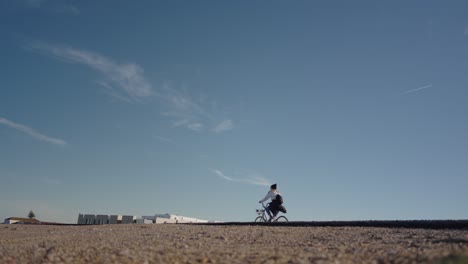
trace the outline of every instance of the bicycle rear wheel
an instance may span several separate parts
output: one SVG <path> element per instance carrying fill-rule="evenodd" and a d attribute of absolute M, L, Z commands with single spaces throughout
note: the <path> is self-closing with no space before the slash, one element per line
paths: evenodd
<path fill-rule="evenodd" d="M 265 222 L 265 220 L 262 216 L 258 216 L 255 220 L 254 222 Z"/>
<path fill-rule="evenodd" d="M 281 216 L 277 218 L 276 222 L 288 222 L 288 220 L 285 216 Z"/>

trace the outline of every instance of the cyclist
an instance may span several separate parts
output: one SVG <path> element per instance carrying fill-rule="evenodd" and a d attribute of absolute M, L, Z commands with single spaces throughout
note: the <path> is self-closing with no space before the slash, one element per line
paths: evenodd
<path fill-rule="evenodd" d="M 270 215 L 270 217 L 269 221 L 274 221 L 279 211 L 286 213 L 286 208 L 282 205 L 283 201 L 283 199 L 281 195 L 277 190 L 277 185 L 276 183 L 270 186 L 270 190 L 267 194 L 263 199 L 258 202 L 262 203 L 271 198 L 271 202 L 268 207 L 268 210 L 272 212 L 273 216 Z"/>

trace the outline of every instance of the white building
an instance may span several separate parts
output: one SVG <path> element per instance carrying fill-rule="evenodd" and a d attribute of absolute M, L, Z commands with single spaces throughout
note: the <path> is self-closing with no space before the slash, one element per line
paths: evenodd
<path fill-rule="evenodd" d="M 151 220 L 155 223 L 206 223 L 209 221 L 195 218 L 172 214 L 154 214 L 156 215 L 148 216 L 143 216 L 142 218 L 144 219 Z"/>
<path fill-rule="evenodd" d="M 149 224 L 154 223 L 158 224 L 169 223 L 173 224 L 182 223 L 207 223 L 210 221 L 206 220 L 200 219 L 173 214 L 158 214 L 147 216 L 137 217 L 139 216 L 125 215 L 106 215 L 84 214 L 79 213 L 78 218 L 77 224 L 81 225 L 86 225 L 109 224 L 130 224 L 134 223 L 141 224 Z M 4 221 L 7 222 L 7 219 Z"/>
<path fill-rule="evenodd" d="M 40 224 L 40 221 L 34 218 L 30 219 L 31 218 L 25 218 L 13 217 L 9 217 L 11 218 L 7 218 L 4 220 L 4 224 Z"/>

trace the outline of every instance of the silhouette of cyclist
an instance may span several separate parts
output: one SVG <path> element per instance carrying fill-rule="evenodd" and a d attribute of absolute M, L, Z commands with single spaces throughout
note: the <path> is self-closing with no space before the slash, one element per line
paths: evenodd
<path fill-rule="evenodd" d="M 283 201 L 282 195 L 278 192 L 277 188 L 277 184 L 276 183 L 270 186 L 270 190 L 267 194 L 263 199 L 259 201 L 259 203 L 263 203 L 269 199 L 271 199 L 271 203 L 269 204 L 268 209 L 274 215 L 270 215 L 270 217 L 269 221 L 274 221 L 279 211 L 286 213 L 286 208 L 282 205 Z"/>

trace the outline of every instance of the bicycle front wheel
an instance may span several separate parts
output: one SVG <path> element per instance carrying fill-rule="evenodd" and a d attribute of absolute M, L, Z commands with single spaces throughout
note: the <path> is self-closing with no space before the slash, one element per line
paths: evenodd
<path fill-rule="evenodd" d="M 255 222 L 265 222 L 265 220 L 262 216 L 258 216 L 255 220 Z"/>
<path fill-rule="evenodd" d="M 277 218 L 276 222 L 288 222 L 288 220 L 285 216 L 281 216 Z"/>

